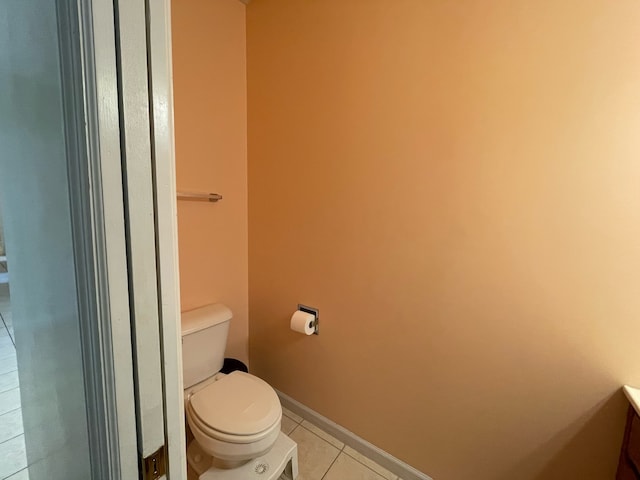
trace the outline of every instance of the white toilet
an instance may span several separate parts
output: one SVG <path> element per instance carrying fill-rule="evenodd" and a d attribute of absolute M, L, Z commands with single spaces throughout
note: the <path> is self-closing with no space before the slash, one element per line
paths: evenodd
<path fill-rule="evenodd" d="M 201 479 L 204 472 L 211 469 L 222 470 L 236 469 L 251 460 L 268 454 L 280 436 L 282 409 L 278 396 L 272 387 L 261 379 L 247 373 L 236 371 L 226 375 L 219 372 L 223 365 L 225 348 L 232 312 L 225 305 L 215 304 L 182 314 L 182 340 L 186 419 L 195 439 L 188 448 L 188 462 Z M 280 441 L 294 443 L 288 437 Z"/>

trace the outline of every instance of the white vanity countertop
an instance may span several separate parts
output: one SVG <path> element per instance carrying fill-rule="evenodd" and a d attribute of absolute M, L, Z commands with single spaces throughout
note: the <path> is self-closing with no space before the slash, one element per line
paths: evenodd
<path fill-rule="evenodd" d="M 625 394 L 631 404 L 640 416 L 640 389 L 625 385 L 623 388 Z"/>

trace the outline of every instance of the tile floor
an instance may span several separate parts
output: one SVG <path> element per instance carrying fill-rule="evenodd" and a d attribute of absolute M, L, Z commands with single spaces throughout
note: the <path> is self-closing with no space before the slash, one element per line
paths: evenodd
<path fill-rule="evenodd" d="M 296 442 L 298 446 L 298 452 L 299 474 L 296 480 L 401 480 L 396 475 L 355 451 L 327 433 L 283 407 L 283 413 L 281 430 Z M 189 469 L 188 480 L 197 480 L 195 473 Z M 283 474 L 279 480 L 289 480 Z"/>
<path fill-rule="evenodd" d="M 283 408 L 282 430 L 298 444 L 299 480 L 401 480 L 397 476 L 351 448 L 289 410 Z"/>
<path fill-rule="evenodd" d="M 312 424 L 287 409 L 283 409 L 282 431 L 288 435 L 298 444 L 299 480 L 400 480 L 396 475 L 383 468 Z M 20 396 L 8 285 L 0 283 L 0 480 L 29 480 L 25 450 L 20 401 Z"/>
<path fill-rule="evenodd" d="M 11 311 L 9 299 L 9 289 L 7 283 L 0 283 L 0 480 L 28 480 L 28 476 L 20 402 L 20 396 Z"/>

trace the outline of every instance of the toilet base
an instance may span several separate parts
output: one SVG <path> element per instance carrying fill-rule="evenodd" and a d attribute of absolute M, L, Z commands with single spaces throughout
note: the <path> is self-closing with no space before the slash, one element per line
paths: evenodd
<path fill-rule="evenodd" d="M 199 480 L 276 480 L 283 474 L 291 480 L 296 480 L 298 472 L 297 444 L 282 432 L 280 432 L 278 438 L 269 452 L 263 456 L 250 460 L 238 467 L 230 469 L 222 469 L 212 465 L 211 457 L 202 451 L 199 445 L 194 440 L 189 446 L 187 454 L 189 464 L 199 475 Z"/>

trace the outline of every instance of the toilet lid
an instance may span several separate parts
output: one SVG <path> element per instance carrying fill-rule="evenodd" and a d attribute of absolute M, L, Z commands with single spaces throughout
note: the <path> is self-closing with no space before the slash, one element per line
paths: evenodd
<path fill-rule="evenodd" d="M 190 401 L 193 411 L 201 421 L 213 429 L 224 433 L 236 435 L 253 435 L 268 429 L 281 418 L 281 406 L 278 398 L 272 387 L 262 380 L 252 375 L 239 371 L 235 371 L 197 392 L 191 396 Z"/>

